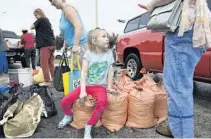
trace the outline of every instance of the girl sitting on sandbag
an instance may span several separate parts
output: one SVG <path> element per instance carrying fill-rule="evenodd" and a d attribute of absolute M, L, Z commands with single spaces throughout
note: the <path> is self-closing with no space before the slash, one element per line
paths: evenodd
<path fill-rule="evenodd" d="M 61 100 L 61 106 L 63 110 L 65 115 L 63 119 L 59 122 L 58 128 L 63 128 L 67 125 L 72 121 L 72 116 L 73 114 L 71 110 L 72 109 L 72 105 L 79 97 L 82 101 L 87 95 L 91 95 L 94 99 L 95 97 L 96 104 L 95 108 L 90 119 L 86 125 L 85 128 L 84 138 L 91 138 L 91 130 L 93 126 L 94 125 L 98 122 L 104 111 L 107 106 L 107 91 L 111 90 L 113 77 L 113 70 L 112 65 L 114 62 L 112 51 L 108 48 L 109 44 L 109 40 L 107 34 L 107 32 L 103 29 L 96 29 L 89 32 L 88 45 L 88 49 L 85 53 L 83 57 L 83 60 L 81 76 L 81 86 L 80 86 L 71 92 Z"/>

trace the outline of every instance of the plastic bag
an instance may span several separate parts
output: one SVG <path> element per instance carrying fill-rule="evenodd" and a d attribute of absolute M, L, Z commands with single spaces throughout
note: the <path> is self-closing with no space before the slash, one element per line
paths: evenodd
<path fill-rule="evenodd" d="M 42 100 L 40 96 L 39 95 L 35 95 L 25 102 L 18 101 L 8 108 L 7 112 L 4 115 L 4 117 L 2 121 L 0 121 L 0 124 L 3 125 L 4 129 L 5 136 L 8 137 L 29 137 L 33 135 L 37 127 L 41 120 L 41 115 L 44 110 L 44 105 Z"/>
<path fill-rule="evenodd" d="M 44 76 L 42 68 L 40 68 L 38 74 L 36 74 L 33 76 L 33 80 L 37 83 L 41 83 L 45 82 Z M 51 76 L 49 72 L 50 77 L 51 79 Z"/>

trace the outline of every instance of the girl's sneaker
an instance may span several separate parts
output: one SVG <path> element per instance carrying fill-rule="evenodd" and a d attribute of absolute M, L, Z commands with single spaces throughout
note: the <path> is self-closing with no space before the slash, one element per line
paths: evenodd
<path fill-rule="evenodd" d="M 70 125 L 70 123 L 72 120 L 72 116 L 69 116 L 65 115 L 64 117 L 59 123 L 57 127 L 60 129 L 61 129 L 65 128 L 69 123 Z"/>
<path fill-rule="evenodd" d="M 91 125 L 87 125 L 85 126 L 84 139 L 91 139 L 92 138 L 91 134 L 92 126 Z"/>

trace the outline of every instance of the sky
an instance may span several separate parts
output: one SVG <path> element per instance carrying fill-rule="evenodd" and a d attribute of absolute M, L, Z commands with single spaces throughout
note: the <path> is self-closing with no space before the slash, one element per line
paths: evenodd
<path fill-rule="evenodd" d="M 36 20 L 33 15 L 33 11 L 37 8 L 43 9 L 46 15 L 49 19 L 52 25 L 55 35 L 57 35 L 60 33 L 59 26 L 59 22 L 61 11 L 52 6 L 48 0 L 0 0 L 0 28 L 4 30 L 10 30 L 15 32 L 20 36 L 22 28 L 30 29 L 30 27 Z M 122 34 L 123 30 L 126 24 L 117 22 L 118 19 L 126 20 L 126 21 L 141 14 L 146 11 L 138 7 L 138 3 L 146 4 L 150 0 L 98 0 L 99 12 L 99 17 L 98 21 L 99 23 L 98 27 L 106 29 L 109 32 L 111 32 Z M 78 11 L 83 21 L 85 27 L 87 31 L 96 27 L 96 9 L 95 0 L 65 0 L 70 4 L 74 6 Z"/>

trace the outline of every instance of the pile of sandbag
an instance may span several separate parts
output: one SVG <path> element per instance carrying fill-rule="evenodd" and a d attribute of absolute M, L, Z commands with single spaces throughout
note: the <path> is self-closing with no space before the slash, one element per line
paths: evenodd
<path fill-rule="evenodd" d="M 88 96 L 84 99 L 86 100 L 82 103 L 81 104 L 79 100 L 74 103 L 73 106 L 73 121 L 70 125 L 75 128 L 77 129 L 81 129 L 84 128 L 90 118 L 95 107 L 95 101 L 93 97 L 92 96 Z M 102 125 L 100 121 L 94 126 L 98 127 Z"/>
<path fill-rule="evenodd" d="M 113 91 L 107 93 L 108 99 L 108 105 L 101 118 L 101 122 L 98 122 L 97 126 L 102 125 L 112 132 L 119 131 L 122 127 L 126 126 L 134 128 L 150 128 L 165 121 L 167 117 L 167 94 L 164 88 L 161 83 L 158 84 L 154 82 L 154 80 L 147 74 L 145 70 L 142 70 L 143 76 L 140 80 L 133 81 L 127 76 L 127 71 L 123 70 L 120 74 L 120 78 L 114 82 L 113 87 Z M 79 101 L 75 102 L 73 106 L 73 121 L 70 125 L 78 129 L 84 128 L 85 125 L 88 121 L 90 117 L 95 106 L 95 100 L 89 96 L 86 100 L 84 104 L 79 103 Z"/>
<path fill-rule="evenodd" d="M 153 92 L 154 98 L 155 96 L 154 107 L 154 116 L 156 120 L 156 123 L 159 124 L 163 122 L 167 119 L 167 94 L 165 90 L 163 84 L 162 86 L 162 82 L 156 83 L 154 81 L 147 73 L 145 69 L 143 69 L 140 71 L 143 75 L 143 76 L 140 80 L 133 82 L 135 83 L 137 88 L 142 89 L 147 92 Z"/>
<path fill-rule="evenodd" d="M 127 71 L 122 71 L 120 75 L 121 75 L 120 79 L 114 83 L 116 84 L 112 87 L 117 90 L 118 93 L 128 93 L 127 97 L 128 99 L 128 106 L 124 106 L 127 108 L 127 120 L 125 121 L 126 125 L 126 126 L 134 128 L 150 128 L 165 121 L 167 118 L 167 94 L 161 82 L 159 83 L 155 83 L 153 79 L 147 73 L 145 69 L 143 69 L 140 71 L 143 75 L 142 78 L 136 81 L 132 81 L 127 75 Z M 114 106 L 112 107 L 115 107 L 115 103 Z M 105 118 L 104 116 L 102 119 Z M 110 96 L 110 94 L 107 95 Z M 106 127 L 104 124 L 103 125 Z"/>

